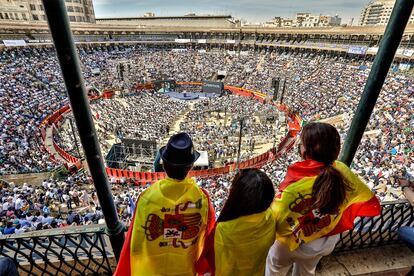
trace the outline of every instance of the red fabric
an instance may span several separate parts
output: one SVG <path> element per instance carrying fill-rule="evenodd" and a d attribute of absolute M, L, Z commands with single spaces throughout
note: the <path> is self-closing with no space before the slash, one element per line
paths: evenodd
<path fill-rule="evenodd" d="M 354 221 L 356 217 L 360 216 L 361 217 L 369 217 L 378 216 L 381 211 L 381 206 L 379 201 L 377 197 L 373 196 L 371 199 L 365 202 L 361 202 L 353 204 L 344 211 L 340 220 L 336 227 L 327 235 L 329 236 L 341 233 L 345 231 L 353 229 L 354 225 Z"/>
<path fill-rule="evenodd" d="M 311 177 L 315 176 L 319 174 L 324 165 L 323 163 L 312 160 L 309 159 L 304 161 L 295 163 L 288 167 L 288 169 L 285 177 L 283 181 L 280 183 L 279 190 L 281 192 L 289 185 L 298 181 L 305 177 Z"/>
<path fill-rule="evenodd" d="M 133 224 L 135 220 L 135 215 L 137 211 L 137 208 L 136 208 L 129 228 L 126 236 L 120 256 L 114 276 L 127 276 L 131 275 L 130 256 L 130 248 L 133 225 Z M 139 199 L 139 197 L 135 203 L 135 207 L 137 204 Z"/>
<path fill-rule="evenodd" d="M 211 202 L 208 192 L 205 189 L 201 188 L 202 191 L 206 196 L 208 200 L 209 207 L 208 212 L 208 219 L 207 224 L 206 231 L 205 235 L 207 236 L 215 227 L 215 210 L 212 203 Z"/>
<path fill-rule="evenodd" d="M 215 211 L 213 206 L 211 203 L 210 198 L 207 191 L 202 188 L 201 189 L 208 199 L 209 206 L 208 217 L 208 221 L 205 235 L 205 239 L 203 251 L 198 260 L 196 264 L 196 270 L 199 275 L 203 275 L 206 273 L 212 273 L 211 276 L 214 276 L 215 267 L 214 264 L 214 237 L 216 225 L 215 216 Z"/>
<path fill-rule="evenodd" d="M 202 254 L 196 264 L 196 270 L 198 274 L 199 275 L 203 275 L 209 272 L 211 276 L 215 276 L 215 260 L 214 239 L 216 227 L 216 223 L 210 233 L 206 238 Z"/>

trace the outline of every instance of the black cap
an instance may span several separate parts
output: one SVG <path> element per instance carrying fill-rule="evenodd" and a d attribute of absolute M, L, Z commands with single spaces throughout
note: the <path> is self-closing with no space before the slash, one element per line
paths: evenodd
<path fill-rule="evenodd" d="M 162 147 L 159 152 L 162 160 L 170 165 L 177 166 L 189 166 L 193 164 L 199 157 L 200 153 L 195 150 L 194 149 L 193 143 L 190 137 L 187 133 L 182 132 L 174 135 L 170 138 L 166 146 Z"/>

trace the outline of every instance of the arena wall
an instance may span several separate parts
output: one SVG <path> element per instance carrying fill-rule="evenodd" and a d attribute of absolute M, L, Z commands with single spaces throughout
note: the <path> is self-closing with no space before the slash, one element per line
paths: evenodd
<path fill-rule="evenodd" d="M 239 163 L 238 168 L 241 169 L 254 167 L 258 168 L 280 157 L 294 146 L 301 121 L 299 116 L 295 114 L 293 122 L 289 123 L 289 133 L 281 142 L 278 146 L 262 154 L 248 160 Z M 144 185 L 165 178 L 165 173 L 159 172 L 138 172 L 126 170 L 110 168 L 106 168 L 106 172 L 109 177 L 114 178 L 118 181 L 125 180 L 133 181 L 138 185 Z M 237 169 L 237 164 L 233 164 L 222 167 L 203 170 L 194 170 L 189 173 L 190 177 L 207 178 L 215 176 L 227 174 Z M 63 119 L 62 114 L 70 112 L 70 107 L 66 105 L 49 116 L 42 122 L 41 129 L 48 127 L 53 127 L 53 129 L 58 129 Z M 225 85 L 224 89 L 234 94 L 244 97 L 251 97 L 261 102 L 265 102 L 265 95 L 257 91 Z M 65 166 L 70 167 L 74 165 L 79 169 L 81 166 L 81 160 L 68 153 L 53 141 L 53 146 L 57 153 L 67 162 Z M 197 85 L 204 85 L 200 82 L 179 82 L 176 84 Z M 289 110 L 286 106 L 278 105 L 278 109 L 283 112 L 289 113 Z M 91 102 L 101 97 L 91 97 Z M 43 141 L 45 142 L 45 138 L 42 134 Z"/>

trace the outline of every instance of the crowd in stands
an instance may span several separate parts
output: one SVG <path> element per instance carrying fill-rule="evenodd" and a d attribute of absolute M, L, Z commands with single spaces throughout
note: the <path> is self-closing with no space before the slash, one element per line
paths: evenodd
<path fill-rule="evenodd" d="M 39 125 L 46 116 L 62 106 L 66 98 L 65 91 L 59 76 L 60 72 L 58 63 L 51 50 L 45 49 L 40 50 L 32 49 L 5 49 L 0 56 L 0 122 L 1 126 L 0 133 L 0 174 L 10 173 L 33 172 L 45 171 L 54 167 L 40 139 Z"/>
<path fill-rule="evenodd" d="M 305 53 L 267 53 L 251 52 L 247 55 L 232 55 L 219 51 L 201 53 L 191 50 L 181 52 L 152 50 L 139 47 L 114 50 L 99 48 L 79 49 L 86 85 L 101 90 L 107 88 L 122 88 L 128 92 L 132 91 L 135 83 L 164 77 L 182 81 L 213 79 L 219 69 L 227 72 L 224 83 L 260 91 L 272 96 L 271 79 L 275 76 L 286 77 L 288 83 L 283 101 L 307 121 L 322 119 L 338 115 L 342 116 L 341 122 L 337 125 L 344 140 L 371 66 L 371 62 Z M 107 152 L 111 146 L 110 141 L 118 137 L 132 137 L 153 140 L 165 138 L 178 116 L 185 115 L 179 129 L 190 132 L 199 150 L 209 150 L 210 158 L 221 157 L 228 159 L 234 156 L 239 119 L 245 116 L 251 116 L 246 122 L 244 138 L 245 159 L 253 155 L 248 149 L 264 137 L 273 142 L 275 130 L 271 124 L 261 122 L 262 115 L 275 111 L 268 105 L 263 105 L 251 99 L 232 96 L 202 101 L 193 105 L 170 99 L 153 91 L 146 91 L 133 96 L 108 100 L 98 100 L 91 105 L 103 151 Z M 35 49 L 5 49 L 0 57 L 0 123 L 4 126 L 0 130 L 0 174 L 51 170 L 57 166 L 44 148 L 40 136 L 39 125 L 45 117 L 67 103 L 65 90 L 56 56 L 52 50 L 45 48 Z M 412 80 L 396 72 L 390 72 L 367 130 L 373 133 L 363 138 L 352 167 L 384 201 L 401 198 L 401 192 L 394 186 L 396 178 L 401 174 L 414 172 L 414 116 L 410 110 L 414 104 L 414 88 Z M 286 156 L 262 167 L 277 185 L 283 179 L 287 166 L 297 160 L 297 153 L 291 152 Z M 230 176 L 201 180 L 199 184 L 211 188 L 217 211 L 227 192 Z M 9 199 L 20 202 L 12 190 L 3 190 L 2 195 L 2 207 L 8 220 L 22 218 L 22 211 L 3 209 Z M 70 152 L 75 153 L 73 138 L 65 123 L 55 138 L 59 144 Z M 50 201 L 44 200 L 43 205 L 47 203 L 50 209 L 60 187 L 62 196 L 70 192 L 73 185 L 66 182 L 60 185 L 55 183 Z M 36 205 L 43 192 L 45 199 L 47 191 L 42 187 L 39 194 L 22 191 L 33 204 L 31 215 L 38 211 L 44 216 L 44 212 Z M 125 218 L 129 217 L 128 205 L 121 191 L 117 203 L 123 206 L 121 213 Z M 123 81 L 118 75 L 116 66 L 121 62 L 127 63 Z M 227 127 L 217 122 L 225 119 L 223 112 L 230 115 Z M 77 193 L 86 193 L 91 200 L 93 193 L 91 187 Z M 139 192 L 132 188 L 129 192 L 134 200 Z M 100 68 L 100 74 L 91 73 L 94 68 Z M 28 185 L 25 189 L 36 190 Z M 213 108 L 221 112 L 212 112 Z"/>
<path fill-rule="evenodd" d="M 40 185 L 34 185 L 25 183 L 22 185 L 14 185 L 14 183 L 4 184 L 0 191 L 0 232 L 3 234 L 18 234 L 31 231 L 65 227 L 67 226 L 86 225 L 94 223 L 103 223 L 103 215 L 93 186 L 86 174 L 82 173 L 76 175 L 70 176 L 62 180 L 45 179 Z"/>

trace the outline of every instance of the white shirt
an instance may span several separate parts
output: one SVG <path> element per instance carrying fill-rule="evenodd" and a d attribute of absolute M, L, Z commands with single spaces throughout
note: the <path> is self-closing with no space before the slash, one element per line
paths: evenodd
<path fill-rule="evenodd" d="M 5 202 L 3 205 L 3 209 L 1 210 L 6 211 L 10 208 L 8 207 L 11 207 L 11 204 L 9 202 Z"/>

